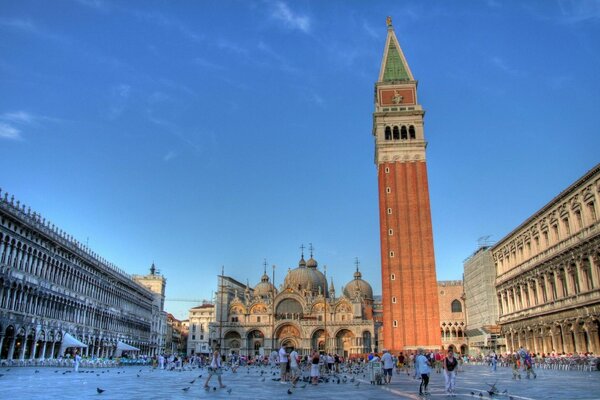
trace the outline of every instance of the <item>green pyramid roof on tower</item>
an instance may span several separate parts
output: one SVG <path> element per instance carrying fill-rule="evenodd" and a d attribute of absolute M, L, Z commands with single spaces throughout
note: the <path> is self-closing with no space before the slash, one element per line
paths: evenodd
<path fill-rule="evenodd" d="M 402 58 L 394 40 L 390 40 L 385 63 L 383 78 L 383 81 L 406 81 L 411 80 L 409 74 Z"/>

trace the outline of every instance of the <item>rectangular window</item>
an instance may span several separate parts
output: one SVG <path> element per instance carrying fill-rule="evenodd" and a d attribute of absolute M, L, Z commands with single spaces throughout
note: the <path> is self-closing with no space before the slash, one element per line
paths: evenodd
<path fill-rule="evenodd" d="M 396 298 L 394 295 L 392 298 L 392 303 L 396 304 Z"/>
<path fill-rule="evenodd" d="M 390 172 L 389 167 L 385 167 L 385 171 L 384 169 L 385 173 L 389 173 Z"/>
<path fill-rule="evenodd" d="M 391 274 L 390 278 L 391 280 L 395 280 L 395 274 Z"/>
<path fill-rule="evenodd" d="M 388 235 L 391 236 L 393 235 L 393 229 L 389 229 L 388 231 Z"/>
<path fill-rule="evenodd" d="M 192 335 L 192 340 L 195 340 L 195 335 Z"/>
<path fill-rule="evenodd" d="M 390 251 L 389 255 L 390 257 L 394 257 L 395 255 L 393 251 Z"/>
<path fill-rule="evenodd" d="M 552 226 L 553 230 L 553 233 L 555 241 L 558 242 L 560 238 L 559 233 L 559 229 L 558 224 L 556 224 Z"/>
<path fill-rule="evenodd" d="M 571 233 L 570 226 L 568 218 L 564 218 L 563 220 L 563 224 L 564 230 L 566 235 L 570 235 Z"/>
<path fill-rule="evenodd" d="M 204 340 L 204 335 L 200 335 L 200 340 Z"/>
<path fill-rule="evenodd" d="M 262 322 L 261 321 L 261 317 L 260 316 L 256 316 L 258 317 L 256 318 L 258 323 Z"/>
<path fill-rule="evenodd" d="M 587 205 L 590 216 L 592 222 L 595 222 L 597 218 L 594 201 L 587 204 Z"/>
<path fill-rule="evenodd" d="M 390 187 L 386 187 L 386 193 L 389 193 L 387 194 L 391 193 L 391 188 Z"/>
<path fill-rule="evenodd" d="M 576 210 L 575 213 L 577 224 L 577 229 L 581 229 L 583 226 L 583 222 L 581 212 L 580 210 Z"/>
<path fill-rule="evenodd" d="M 393 326 L 394 328 L 398 326 L 397 320 L 394 320 L 393 322 Z"/>
<path fill-rule="evenodd" d="M 387 214 L 392 214 L 392 209 L 391 208 L 387 208 Z"/>

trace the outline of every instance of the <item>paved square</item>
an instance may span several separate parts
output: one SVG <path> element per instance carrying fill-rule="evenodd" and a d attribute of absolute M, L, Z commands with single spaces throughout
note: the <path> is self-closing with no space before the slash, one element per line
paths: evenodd
<path fill-rule="evenodd" d="M 196 369 L 179 372 L 155 370 L 149 367 L 133 367 L 94 369 L 81 369 L 77 374 L 72 369 L 44 367 L 22 368 L 4 368 L 0 370 L 0 393 L 2 399 L 21 398 L 29 400 L 44 399 L 221 399 L 316 399 L 376 399 L 380 400 L 404 398 L 418 399 L 418 381 L 407 375 L 394 375 L 392 384 L 385 386 L 369 385 L 368 375 L 357 374 L 354 383 L 343 383 L 344 374 L 339 374 L 342 379 L 338 385 L 336 378 L 316 386 L 300 384 L 288 394 L 289 385 L 275 381 L 272 368 L 264 368 L 263 376 L 259 368 L 241 368 L 235 374 L 230 371 L 223 372 L 223 381 L 227 388 L 212 390 L 218 385 L 214 376 L 209 391 L 202 389 L 207 370 Z M 569 399 L 600 399 L 600 372 L 538 370 L 537 380 L 513 380 L 510 368 L 500 368 L 494 374 L 485 366 L 466 366 L 457 378 L 457 399 L 480 398 L 489 399 L 486 383 L 496 383 L 500 392 L 507 390 L 507 394 L 492 396 L 498 399 L 530 400 Z M 443 375 L 432 373 L 430 385 L 431 399 L 445 399 Z M 101 394 L 97 394 L 97 387 L 106 390 Z"/>

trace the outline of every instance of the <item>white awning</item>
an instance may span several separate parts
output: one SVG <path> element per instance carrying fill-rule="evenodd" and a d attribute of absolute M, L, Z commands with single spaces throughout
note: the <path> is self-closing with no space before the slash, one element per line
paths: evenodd
<path fill-rule="evenodd" d="M 88 346 L 77 339 L 68 333 L 65 333 L 62 340 L 60 349 L 59 354 L 62 355 L 66 349 L 72 347 L 83 348 L 87 348 Z"/>
<path fill-rule="evenodd" d="M 77 339 L 68 333 L 65 333 L 62 342 L 61 347 L 65 348 L 74 347 L 78 347 L 87 348 L 88 346 Z"/>
<path fill-rule="evenodd" d="M 140 349 L 120 341 L 118 341 L 116 350 L 119 351 L 139 351 Z"/>

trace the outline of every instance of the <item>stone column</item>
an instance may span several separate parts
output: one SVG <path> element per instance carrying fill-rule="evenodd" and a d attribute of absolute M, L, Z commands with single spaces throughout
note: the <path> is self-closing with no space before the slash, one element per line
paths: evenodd
<path fill-rule="evenodd" d="M 600 271 L 599 273 L 600 267 L 600 258 L 596 256 L 592 256 L 588 257 L 588 262 L 590 262 L 591 276 L 594 288 L 596 288 L 600 287 Z"/>
<path fill-rule="evenodd" d="M 587 333 L 589 340 L 589 344 L 590 346 L 589 351 L 595 354 L 600 353 L 600 340 L 598 328 L 596 324 L 592 320 L 588 320 L 584 327 Z"/>
<path fill-rule="evenodd" d="M 32 342 L 32 348 L 30 351 L 30 355 L 29 359 L 32 360 L 34 359 L 38 348 L 38 341 L 34 338 Z"/>
<path fill-rule="evenodd" d="M 552 350 L 556 352 L 558 354 L 562 353 L 563 349 L 562 348 L 562 342 L 560 342 L 561 337 L 560 332 L 559 326 L 553 325 L 550 330 L 551 334 L 552 346 Z"/>
<path fill-rule="evenodd" d="M 22 345 L 20 349 L 19 360 L 24 360 L 24 358 L 27 346 L 27 336 L 23 336 L 23 341 Z"/>
<path fill-rule="evenodd" d="M 518 295 L 519 293 L 520 302 L 518 302 L 517 306 L 519 310 L 523 310 L 527 307 L 527 303 L 525 293 L 524 285 L 525 284 L 521 283 L 517 286 Z"/>
<path fill-rule="evenodd" d="M 544 279 L 545 275 L 541 276 L 538 276 L 534 281 L 536 286 L 537 298 L 537 305 L 541 305 L 545 304 L 544 296 L 543 295 L 543 291 Z"/>
<path fill-rule="evenodd" d="M 573 336 L 571 330 L 569 326 L 565 327 L 566 326 L 562 325 L 562 334 L 563 348 L 566 353 L 572 353 L 576 350 L 574 349 Z"/>
<path fill-rule="evenodd" d="M 41 353 L 39 358 L 44 360 L 46 351 L 47 343 L 48 342 L 44 341 L 42 343 L 42 348 Z"/>
<path fill-rule="evenodd" d="M 13 337 L 10 343 L 9 344 L 9 348 L 8 352 L 7 357 L 8 360 L 12 360 L 14 356 L 14 353 L 16 341 L 16 336 L 13 336 Z"/>
<path fill-rule="evenodd" d="M 573 352 L 578 353 L 585 352 L 584 347 L 585 347 L 582 342 L 582 336 L 579 324 L 575 321 L 572 325 L 572 338 L 574 339 L 573 348 Z"/>
<path fill-rule="evenodd" d="M 559 296 L 565 293 L 565 289 L 563 286 L 561 279 L 559 277 L 560 271 L 561 270 L 557 269 L 554 275 L 555 285 L 557 293 L 557 299 L 561 297 Z"/>

